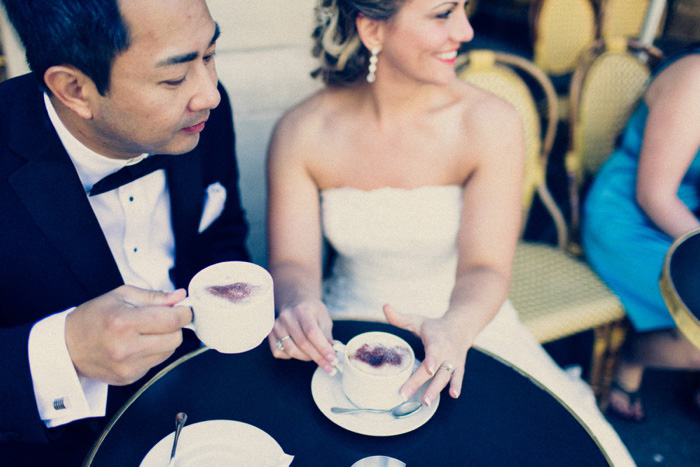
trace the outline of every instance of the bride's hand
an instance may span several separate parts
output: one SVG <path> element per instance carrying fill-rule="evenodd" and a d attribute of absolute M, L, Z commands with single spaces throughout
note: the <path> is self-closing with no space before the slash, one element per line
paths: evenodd
<path fill-rule="evenodd" d="M 409 331 L 421 338 L 425 351 L 425 358 L 419 367 L 404 385 L 401 390 L 403 397 L 407 399 L 428 380 L 432 379 L 423 397 L 423 403 L 429 406 L 436 400 L 440 392 L 449 384 L 450 388 L 449 392 L 452 397 L 456 398 L 460 395 L 465 368 L 466 354 L 470 345 L 465 340 L 459 328 L 454 326 L 442 319 L 433 319 L 417 315 L 401 314 L 390 305 L 384 305 L 384 313 L 389 323 L 396 326 Z"/>
<path fill-rule="evenodd" d="M 286 359 L 294 358 L 302 360 L 313 360 L 328 373 L 333 373 L 335 369 L 334 364 L 338 361 L 332 345 L 332 321 L 324 304 L 318 300 L 306 300 L 284 308 L 280 312 L 268 337 L 270 348 L 275 357 Z"/>

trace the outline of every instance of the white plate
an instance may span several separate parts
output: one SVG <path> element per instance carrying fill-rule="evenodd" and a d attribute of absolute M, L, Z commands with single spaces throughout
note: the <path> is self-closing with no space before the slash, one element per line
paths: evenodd
<path fill-rule="evenodd" d="M 274 439 L 265 432 L 249 424 L 230 420 L 211 420 L 184 426 L 179 437 L 177 452 L 173 467 L 184 467 L 247 466 L 288 467 L 294 457 L 286 455 Z M 144 458 L 140 465 L 142 467 L 167 467 L 173 442 L 174 433 L 171 433 L 155 445 Z"/>
<path fill-rule="evenodd" d="M 342 390 L 340 372 L 332 377 L 318 367 L 312 376 L 311 389 L 313 398 L 317 406 L 326 417 L 339 426 L 353 432 L 371 436 L 391 436 L 406 433 L 416 429 L 428 421 L 433 415 L 437 409 L 440 399 L 439 395 L 430 407 L 424 406 L 416 413 L 401 419 L 394 418 L 391 414 L 375 413 L 336 414 L 331 412 L 331 407 L 337 406 L 350 408 L 355 406 L 347 399 Z M 409 400 L 420 401 L 430 381 L 420 387 Z M 416 360 L 416 368 L 421 363 Z"/>

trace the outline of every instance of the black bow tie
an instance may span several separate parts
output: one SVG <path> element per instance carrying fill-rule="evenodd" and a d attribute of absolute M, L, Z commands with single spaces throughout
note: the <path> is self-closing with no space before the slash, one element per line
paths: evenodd
<path fill-rule="evenodd" d="M 155 171 L 165 167 L 169 157 L 168 155 L 152 155 L 133 165 L 128 165 L 117 171 L 107 176 L 95 183 L 89 191 L 89 196 L 95 196 L 118 188 Z"/>

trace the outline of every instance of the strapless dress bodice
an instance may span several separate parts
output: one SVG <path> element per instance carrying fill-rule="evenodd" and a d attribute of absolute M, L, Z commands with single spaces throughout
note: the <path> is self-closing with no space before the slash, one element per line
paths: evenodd
<path fill-rule="evenodd" d="M 457 185 L 427 186 L 413 189 L 382 188 L 368 191 L 351 188 L 326 189 L 321 192 L 321 216 L 324 235 L 337 254 L 329 277 L 324 284 L 324 300 L 333 318 L 350 317 L 368 319 L 383 319 L 382 305 L 389 303 L 400 311 L 438 317 L 446 311 L 455 279 L 457 256 L 457 241 L 462 205 L 462 187 Z"/>

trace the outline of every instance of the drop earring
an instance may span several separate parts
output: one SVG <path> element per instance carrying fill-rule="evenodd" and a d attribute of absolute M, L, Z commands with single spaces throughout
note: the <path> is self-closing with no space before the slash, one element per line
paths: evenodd
<path fill-rule="evenodd" d="M 376 78 L 375 74 L 377 67 L 379 48 L 373 47 L 371 50 L 371 55 L 369 59 L 369 66 L 368 68 L 369 72 L 366 78 L 368 83 L 373 83 Z"/>

